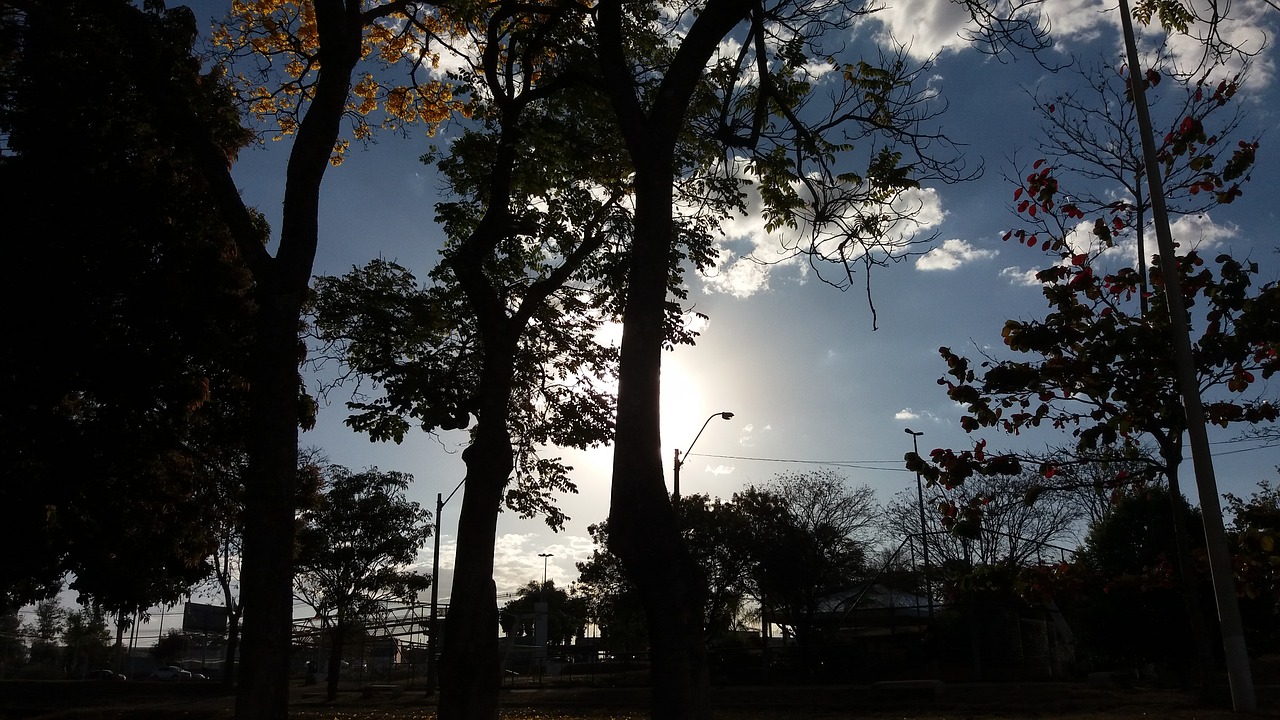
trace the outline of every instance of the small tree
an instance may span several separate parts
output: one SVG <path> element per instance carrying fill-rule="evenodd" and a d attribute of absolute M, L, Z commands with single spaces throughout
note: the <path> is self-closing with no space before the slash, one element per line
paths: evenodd
<path fill-rule="evenodd" d="M 173 628 L 157 640 L 156 644 L 151 649 L 151 654 L 160 665 L 177 665 L 188 649 L 188 637 L 181 629 Z"/>
<path fill-rule="evenodd" d="M 21 667 L 27 661 L 27 648 L 23 638 L 23 629 L 21 619 L 16 609 L 0 612 L 0 679 L 7 679 L 15 668 Z"/>
<path fill-rule="evenodd" d="M 66 610 L 61 607 L 59 599 L 55 597 L 37 603 L 35 611 L 35 624 L 26 628 L 32 637 L 30 657 L 32 664 L 51 669 L 58 665 L 62 651 L 56 643 L 66 624 Z"/>
<path fill-rule="evenodd" d="M 1235 557 L 1236 578 L 1241 596 L 1241 610 L 1246 620 L 1245 627 L 1249 635 L 1249 647 L 1260 653 L 1274 651 L 1280 644 L 1280 488 L 1263 481 L 1247 501 L 1231 494 L 1225 496 L 1233 518 L 1231 532 Z"/>
<path fill-rule="evenodd" d="M 582 634 L 588 621 L 588 604 L 584 598 L 575 596 L 555 586 L 554 581 L 548 580 L 545 584 L 533 581 L 517 590 L 517 598 L 508 602 L 501 608 L 500 621 L 503 631 L 509 635 L 531 640 L 535 634 L 536 604 L 546 603 L 548 628 L 547 641 L 549 647 L 562 647 L 570 644 L 574 638 Z"/>
<path fill-rule="evenodd" d="M 1161 483 L 1130 487 L 1121 492 L 1109 516 L 1091 527 L 1079 557 L 1085 571 L 1083 591 L 1077 601 L 1077 626 L 1086 654 L 1101 668 L 1119 663 L 1166 662 L 1188 671 L 1198 654 L 1196 630 L 1186 624 L 1185 592 L 1208 593 L 1208 586 L 1198 574 L 1190 584 L 1179 578 L 1173 509 L 1181 515 L 1180 522 L 1189 528 L 1194 551 L 1204 552 L 1200 515 L 1183 497 L 1172 497 L 1169 488 Z"/>
<path fill-rule="evenodd" d="M 336 698 L 345 637 L 352 628 L 381 611 L 388 601 L 413 601 L 417 593 L 428 588 L 432 579 L 402 568 L 414 560 L 419 549 L 431 535 L 430 513 L 404 497 L 412 476 L 397 472 L 382 472 L 374 468 L 355 474 L 340 466 L 327 467 L 322 492 L 315 506 L 301 513 L 295 589 L 298 598 L 314 609 L 330 641 L 327 693 L 329 700 Z"/>
<path fill-rule="evenodd" d="M 1016 568 L 1051 560 L 1055 562 L 1061 559 L 1049 545 L 1074 544 L 1084 515 L 1082 506 L 1069 495 L 1061 494 L 1031 503 L 1040 479 L 1036 473 L 1025 473 L 1017 476 L 982 476 L 954 488 L 931 486 L 925 493 L 925 529 L 932 565 L 963 568 L 986 565 L 1000 565 Z M 917 495 L 914 489 L 897 493 L 883 508 L 882 519 L 891 541 L 922 533 Z M 980 525 L 969 538 L 943 529 L 941 508 L 970 506 L 976 501 L 983 506 Z"/>
<path fill-rule="evenodd" d="M 644 611 L 637 593 L 623 571 L 620 559 L 608 550 L 608 522 L 604 521 L 587 527 L 595 547 L 589 560 L 577 563 L 579 578 L 573 587 L 573 593 L 585 601 L 589 618 L 600 629 L 601 649 L 616 654 L 630 654 L 648 648 Z"/>
<path fill-rule="evenodd" d="M 66 617 L 66 625 L 63 631 L 63 641 L 66 648 L 65 670 L 67 677 L 82 677 L 93 667 L 107 666 L 112 651 L 111 638 L 103 613 L 97 607 L 83 610 L 70 612 Z"/>
<path fill-rule="evenodd" d="M 833 593 L 850 588 L 864 573 L 868 535 L 876 528 L 878 515 L 873 492 L 868 486 L 846 487 L 844 478 L 832 470 L 820 470 L 803 473 L 783 473 L 762 488 L 753 486 L 733 496 L 733 503 L 745 523 L 736 544 L 750 559 L 749 575 L 752 593 L 768 613 L 768 620 L 783 627 L 802 646 L 814 643 L 818 629 L 816 618 L 824 600 Z"/>

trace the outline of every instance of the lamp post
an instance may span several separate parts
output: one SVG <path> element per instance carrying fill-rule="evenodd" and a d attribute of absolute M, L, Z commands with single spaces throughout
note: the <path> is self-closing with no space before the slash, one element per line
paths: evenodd
<path fill-rule="evenodd" d="M 674 451 L 673 476 L 673 501 L 678 501 L 680 496 L 680 471 L 683 464 L 682 455 L 677 447 Z M 727 420 L 734 418 L 734 413 L 730 412 L 718 412 L 710 415 L 704 422 L 702 426 L 684 454 L 686 458 L 696 442 L 711 420 L 717 417 Z"/>
<path fill-rule="evenodd" d="M 441 523 L 441 516 L 443 508 L 465 482 L 465 476 L 446 499 L 437 493 L 434 534 L 434 544 L 432 574 L 430 612 L 428 623 L 426 695 L 433 695 L 437 683 L 438 621 L 439 566 Z"/>
<path fill-rule="evenodd" d="M 928 605 L 928 613 L 931 620 L 934 615 L 934 605 L 929 577 L 929 555 L 927 539 L 927 527 L 924 509 L 921 474 L 917 468 L 916 475 L 919 513 L 926 596 Z M 906 427 L 905 432 L 912 436 L 913 452 L 918 458 L 918 447 L 917 440 L 924 432 L 916 432 Z"/>
<path fill-rule="evenodd" d="M 554 554 L 548 553 L 539 553 L 538 556 L 544 560 L 544 572 L 542 588 L 542 593 L 543 601 L 546 602 L 547 569 L 547 565 L 549 558 L 554 556 Z"/>

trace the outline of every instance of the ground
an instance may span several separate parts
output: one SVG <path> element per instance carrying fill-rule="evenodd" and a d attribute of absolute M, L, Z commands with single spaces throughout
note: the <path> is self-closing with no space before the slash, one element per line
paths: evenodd
<path fill-rule="evenodd" d="M 936 698 L 917 687 L 881 688 L 866 685 L 803 687 L 717 687 L 712 691 L 715 720 L 975 720 L 979 718 L 1035 718 L 1043 720 L 1114 720 L 1137 718 L 1180 720 L 1224 720 L 1243 717 L 1280 718 L 1280 686 L 1258 686 L 1259 712 L 1247 715 L 1232 713 L 1224 689 L 1206 698 L 1176 690 L 1063 683 L 999 683 L 947 684 Z M 163 719 L 212 720 L 232 717 L 233 697 L 213 685 L 146 682 L 12 682 L 0 683 L 0 717 L 4 720 L 159 720 Z M 572 688 L 503 690 L 503 720 L 626 720 L 645 717 L 647 688 Z M 355 691 L 342 693 L 336 702 L 328 703 L 311 688 L 297 687 L 290 717 L 305 720 L 433 720 L 434 702 L 410 688 L 395 697 L 384 695 L 368 698 Z"/>

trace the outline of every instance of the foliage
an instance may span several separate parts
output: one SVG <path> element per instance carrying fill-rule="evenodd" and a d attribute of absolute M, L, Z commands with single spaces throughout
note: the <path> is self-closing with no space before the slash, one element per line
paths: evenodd
<path fill-rule="evenodd" d="M 1013 435 L 1042 424 L 1071 431 L 1081 455 L 1118 444 L 1136 458 L 1138 438 L 1147 436 L 1160 449 L 1156 467 L 1165 474 L 1175 470 L 1180 453 L 1183 418 L 1160 296 L 1154 297 L 1151 315 L 1137 318 L 1125 310 L 1123 301 L 1137 291 L 1137 276 L 1130 268 L 1099 277 L 1082 259 L 1076 264 L 1055 266 L 1038 274 L 1053 312 L 1041 321 L 1008 320 L 1002 334 L 1009 349 L 1038 359 L 1028 361 L 989 361 L 975 369 L 970 361 L 946 348 L 939 350 L 949 366 L 948 376 L 940 380 L 951 398 L 967 407 L 960 424 L 969 432 L 988 426 Z M 1268 283 L 1255 293 L 1250 291 L 1257 264 L 1241 264 L 1225 254 L 1216 257 L 1216 274 L 1193 251 L 1179 258 L 1188 304 L 1201 303 L 1205 324 L 1194 351 L 1202 392 L 1217 389 L 1220 395 L 1204 405 L 1209 419 L 1217 424 L 1273 422 L 1277 417 L 1276 405 L 1268 399 L 1244 394 L 1259 377 L 1266 378 L 1276 371 L 1279 342 L 1274 307 L 1280 299 L 1280 286 Z M 955 487 L 976 472 L 988 475 L 994 467 L 1011 468 L 1017 461 L 1007 456 L 988 457 L 981 441 L 972 452 L 932 451 L 933 465 L 912 461 L 932 481 Z M 1050 480 L 1056 472 L 1052 463 L 1045 463 L 1040 470 Z M 1163 285 L 1158 272 L 1151 273 L 1152 286 Z"/>
<path fill-rule="evenodd" d="M 1088 89 L 1037 101 L 1043 121 L 1045 157 L 1022 170 L 1027 175 L 1014 179 L 1015 212 L 1026 227 L 1008 231 L 1003 237 L 1067 257 L 1088 251 L 1075 231 L 1086 226 L 1099 248 L 1106 248 L 1131 231 L 1137 239 L 1140 264 L 1147 260 L 1143 236 L 1151 199 L 1145 195 L 1145 167 L 1137 136 L 1137 117 L 1128 91 L 1129 73 L 1104 66 L 1083 74 Z M 1166 97 L 1152 100 L 1158 109 L 1162 98 L 1173 106 L 1164 121 L 1166 130 L 1157 148 L 1167 209 L 1175 215 L 1200 213 L 1230 203 L 1243 194 L 1241 185 L 1249 179 L 1259 143 L 1256 139 L 1242 139 L 1233 144 L 1229 137 L 1238 127 L 1241 114 L 1234 102 L 1243 82 L 1240 75 L 1213 82 L 1207 74 L 1192 82 L 1170 76 Z M 1149 95 L 1164 77 L 1158 57 L 1155 66 L 1142 76 Z M 1107 193 L 1117 185 L 1124 193 L 1118 198 Z M 1107 184 L 1098 191 L 1088 189 L 1097 180 Z"/>
<path fill-rule="evenodd" d="M 750 592 L 768 613 L 769 622 L 785 627 L 802 646 L 814 643 L 817 626 L 815 621 L 825 599 L 833 593 L 848 589 L 865 574 L 867 534 L 874 529 L 878 518 L 872 490 L 866 486 L 847 488 L 845 479 L 830 469 L 801 473 L 782 473 L 764 487 L 751 486 L 733 496 L 734 507 L 743 516 L 745 533 L 735 539 L 735 547 L 748 556 Z"/>
<path fill-rule="evenodd" d="M 330 466 L 325 470 L 323 490 L 314 507 L 304 509 L 300 516 L 295 590 L 299 599 L 314 609 L 331 642 L 328 689 L 331 696 L 336 692 L 344 635 L 365 619 L 377 615 L 389 600 L 411 601 L 431 584 L 432 579 L 402 568 L 413 561 L 431 533 L 430 513 L 404 497 L 412 476 L 402 473 L 371 468 L 355 474 L 340 466 Z"/>
<path fill-rule="evenodd" d="M 206 508 L 192 499 L 203 480 L 204 454 L 234 433 L 246 388 L 243 369 L 250 313 L 247 278 L 217 208 L 208 197 L 209 180 L 170 119 L 151 75 L 159 66 L 172 70 L 173 88 L 209 119 L 213 143 L 225 161 L 250 139 L 240 128 L 223 87 L 212 77 L 202 77 L 189 49 L 196 32 L 190 11 L 142 12 L 126 1 L 30 2 L 0 18 L 18 53 L 0 68 L 1 185 L 10 208 L 10 261 L 28 269 L 4 283 L 3 300 L 24 310 L 5 319 L 3 406 L 0 410 L 0 501 L 6 542 L 27 549 L 5 564 L 0 591 L 9 600 L 33 600 L 55 589 L 65 572 L 74 573 L 76 590 L 111 610 L 143 608 L 161 600 L 175 599 L 204 574 L 210 539 L 200 519 Z M 66 212 L 66 178 L 77 178 L 76 212 Z"/>
<path fill-rule="evenodd" d="M 361 0 L 357 9 L 362 30 L 358 54 L 370 67 L 352 84 L 343 112 L 353 138 L 369 142 L 377 130 L 405 131 L 409 125 L 421 124 L 431 130 L 466 106 L 454 98 L 452 88 L 439 71 L 440 54 L 430 48 L 448 42 L 457 26 L 433 4 L 395 0 Z M 221 68 L 230 75 L 237 101 L 274 141 L 295 134 L 316 94 L 320 80 L 322 35 L 315 4 L 304 0 L 234 0 L 229 15 L 213 29 L 211 52 Z M 336 142 L 331 162 L 339 165 L 350 142 L 344 139 Z"/>
<path fill-rule="evenodd" d="M 1059 547 L 1074 543 L 1076 532 L 1084 518 L 1083 509 L 1071 494 L 1060 493 L 1043 499 L 1037 491 L 1042 480 L 1035 472 L 1014 476 L 977 476 L 954 488 L 931 486 L 925 493 L 925 525 L 931 565 L 961 570 L 968 567 L 995 565 L 1021 568 L 1061 559 Z M 887 537 L 894 541 L 922 533 L 917 493 L 913 490 L 902 490 L 880 510 Z M 978 531 L 967 535 L 944 530 L 945 508 L 972 506 L 976 502 L 982 510 Z"/>
<path fill-rule="evenodd" d="M 535 636 L 537 605 L 545 603 L 547 607 L 547 644 L 553 647 L 562 647 L 571 644 L 575 637 L 581 637 L 589 620 L 585 598 L 572 595 L 564 590 L 556 587 L 554 581 L 549 580 L 545 584 L 534 581 L 516 590 L 517 597 L 503 605 L 500 611 L 500 621 L 503 631 L 509 636 L 520 638 L 527 644 L 532 642 Z"/>
<path fill-rule="evenodd" d="M 183 658 L 188 646 L 188 638 L 181 629 L 174 628 L 169 630 L 166 634 L 158 639 L 155 645 L 151 648 L 150 653 L 159 665 L 175 665 Z"/>
<path fill-rule="evenodd" d="M 93 668 L 107 666 L 111 653 L 111 636 L 104 616 L 99 609 L 87 608 L 83 610 L 69 612 L 66 617 L 66 623 L 62 636 L 66 654 L 64 659 L 67 677 L 81 677 Z"/>
<path fill-rule="evenodd" d="M 1192 631 L 1188 624 L 1184 583 L 1177 578 L 1174 521 L 1170 508 L 1184 516 L 1196 553 L 1203 555 L 1203 539 L 1198 510 L 1191 508 L 1183 497 L 1173 498 L 1165 486 L 1148 485 L 1125 490 L 1106 519 L 1091 526 L 1074 572 L 1077 594 L 1061 600 L 1072 607 L 1083 651 L 1100 667 L 1112 667 L 1121 662 L 1175 662 L 1195 656 L 1192 646 Z M 1190 585 L 1207 598 L 1208 586 L 1202 573 L 1196 573 L 1196 581 Z"/>
<path fill-rule="evenodd" d="M 780 474 L 768 486 L 748 488 L 725 503 L 702 495 L 682 496 L 678 504 L 683 538 L 700 565 L 706 584 L 703 624 L 705 640 L 713 644 L 740 628 L 750 598 L 769 610 L 769 621 L 786 627 L 805 643 L 811 639 L 812 619 L 822 601 L 833 592 L 847 589 L 864 573 L 865 544 L 876 523 L 872 492 L 868 487 L 846 488 L 842 477 L 829 470 L 798 474 Z M 579 564 L 580 577 L 574 591 L 587 599 L 594 621 L 602 627 L 602 637 L 615 638 L 614 642 L 636 642 L 635 632 L 642 612 L 636 592 L 616 556 L 607 551 L 608 525 L 603 523 L 590 527 L 596 547 L 590 560 Z"/>
<path fill-rule="evenodd" d="M 304 510 L 300 517 L 297 588 L 300 597 L 330 622 L 356 621 L 377 612 L 389 600 L 411 600 L 429 585 L 429 579 L 400 567 L 413 562 L 419 549 L 431 535 L 430 513 L 403 496 L 412 477 L 402 473 L 374 468 L 355 474 L 340 466 L 328 466 L 325 473 L 323 490 L 315 507 Z"/>
<path fill-rule="evenodd" d="M 608 548 L 608 522 L 604 521 L 587 527 L 595 546 L 589 559 L 576 564 L 580 576 L 572 588 L 573 596 L 582 598 L 591 622 L 599 628 L 603 649 L 616 654 L 628 654 L 642 651 L 647 645 L 644 611 L 638 594 L 626 576 L 620 560 Z"/>
<path fill-rule="evenodd" d="M 1247 500 L 1229 494 L 1225 496 L 1232 515 L 1231 533 L 1234 549 L 1234 566 L 1237 590 L 1241 597 L 1241 610 L 1249 636 L 1249 646 L 1257 652 L 1265 652 L 1280 645 L 1280 489 L 1263 480 Z"/>

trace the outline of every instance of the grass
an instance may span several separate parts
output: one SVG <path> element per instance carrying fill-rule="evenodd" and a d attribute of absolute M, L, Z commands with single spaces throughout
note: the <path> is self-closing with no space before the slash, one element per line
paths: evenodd
<path fill-rule="evenodd" d="M 1222 690 L 1210 699 L 1170 689 L 1098 687 L 1080 683 L 988 683 L 948 685 L 936 699 L 917 692 L 883 692 L 866 685 L 791 687 L 713 687 L 711 700 L 714 720 L 973 720 L 981 718 L 1034 718 L 1040 720 L 1116 720 L 1138 718 L 1178 720 L 1236 720 L 1250 715 L 1234 714 Z M 215 686 L 184 683 L 13 682 L 0 683 L 0 718 L 7 720 L 222 720 L 233 717 L 234 698 Z M 579 687 L 505 690 L 501 696 L 503 720 L 630 720 L 647 717 L 647 688 L 601 688 Z M 343 692 L 333 704 L 296 688 L 290 717 L 299 720 L 434 720 L 435 701 L 409 689 L 398 698 L 363 698 L 359 692 Z M 1259 687 L 1260 711 L 1251 717 L 1270 718 L 1280 716 L 1276 687 Z"/>

